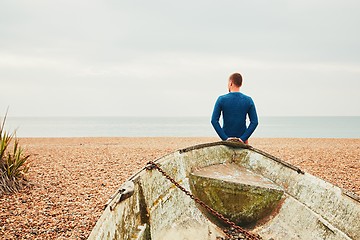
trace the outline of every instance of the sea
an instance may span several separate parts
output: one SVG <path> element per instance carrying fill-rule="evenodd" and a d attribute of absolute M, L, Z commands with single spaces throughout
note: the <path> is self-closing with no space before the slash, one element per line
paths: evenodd
<path fill-rule="evenodd" d="M 16 137 L 106 137 L 218 137 L 210 124 L 210 117 L 7 117 L 5 123 L 4 129 L 9 132 L 16 132 Z M 312 117 L 307 116 L 297 117 L 285 117 L 273 116 L 261 117 L 260 115 L 258 127 L 252 137 L 267 138 L 360 138 L 360 116 Z"/>

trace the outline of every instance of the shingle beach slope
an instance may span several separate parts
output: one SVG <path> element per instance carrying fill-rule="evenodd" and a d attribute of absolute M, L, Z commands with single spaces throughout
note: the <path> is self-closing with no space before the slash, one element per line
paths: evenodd
<path fill-rule="evenodd" d="M 30 161 L 31 166 L 27 178 L 31 186 L 19 193 L 0 197 L 0 239 L 86 239 L 102 212 L 105 203 L 112 194 L 126 179 L 145 165 L 148 161 L 153 160 L 178 149 L 201 143 L 217 141 L 217 138 L 62 138 L 34 138 L 30 139 L 21 139 L 20 143 L 31 156 Z M 299 167 L 303 170 L 360 195 L 360 139 L 266 139 L 258 138 L 250 140 L 251 145 Z"/>

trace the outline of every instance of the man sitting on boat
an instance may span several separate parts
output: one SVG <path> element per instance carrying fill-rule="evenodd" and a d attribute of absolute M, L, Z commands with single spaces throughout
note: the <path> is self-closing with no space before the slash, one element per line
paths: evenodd
<path fill-rule="evenodd" d="M 228 83 L 228 87 L 229 93 L 219 96 L 215 104 L 214 109 L 212 114 L 211 123 L 217 133 L 222 140 L 236 140 L 248 144 L 248 140 L 249 138 L 255 130 L 258 124 L 258 119 L 254 102 L 253 102 L 252 98 L 240 92 L 240 88 L 242 85 L 242 77 L 240 73 L 233 73 L 229 78 Z M 223 126 L 221 127 L 219 120 L 222 113 L 223 121 Z M 249 116 L 250 122 L 249 126 L 246 126 L 246 117 Z"/>

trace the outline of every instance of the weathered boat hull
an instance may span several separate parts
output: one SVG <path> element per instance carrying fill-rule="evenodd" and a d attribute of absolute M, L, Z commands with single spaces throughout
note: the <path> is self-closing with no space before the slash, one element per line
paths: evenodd
<path fill-rule="evenodd" d="M 192 147 L 174 152 L 157 160 L 157 164 L 185 188 L 190 190 L 191 181 L 190 177 L 193 172 L 209 166 L 223 164 L 234 164 L 264 177 L 284 191 L 279 204 L 253 224 L 251 231 L 257 233 L 264 239 L 360 239 L 360 205 L 358 197 L 348 194 L 338 187 L 304 172 L 300 169 L 258 150 L 243 144 L 228 142 L 217 142 Z M 136 239 L 140 240 L 185 239 L 203 239 L 214 240 L 224 234 L 218 224 L 190 198 L 176 187 L 156 170 L 148 170 L 144 168 L 128 180 L 131 186 L 123 185 L 111 199 L 88 239 Z"/>

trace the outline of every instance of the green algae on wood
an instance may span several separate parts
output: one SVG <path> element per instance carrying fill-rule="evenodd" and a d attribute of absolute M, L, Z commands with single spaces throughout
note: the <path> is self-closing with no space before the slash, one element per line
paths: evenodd
<path fill-rule="evenodd" d="M 190 174 L 190 184 L 192 193 L 212 208 L 240 226 L 247 226 L 252 225 L 270 215 L 278 205 L 283 195 L 283 190 L 268 180 L 234 164 L 218 164 L 220 165 L 211 166 L 196 172 Z M 223 225 L 212 217 L 210 218 L 219 225 Z"/>

